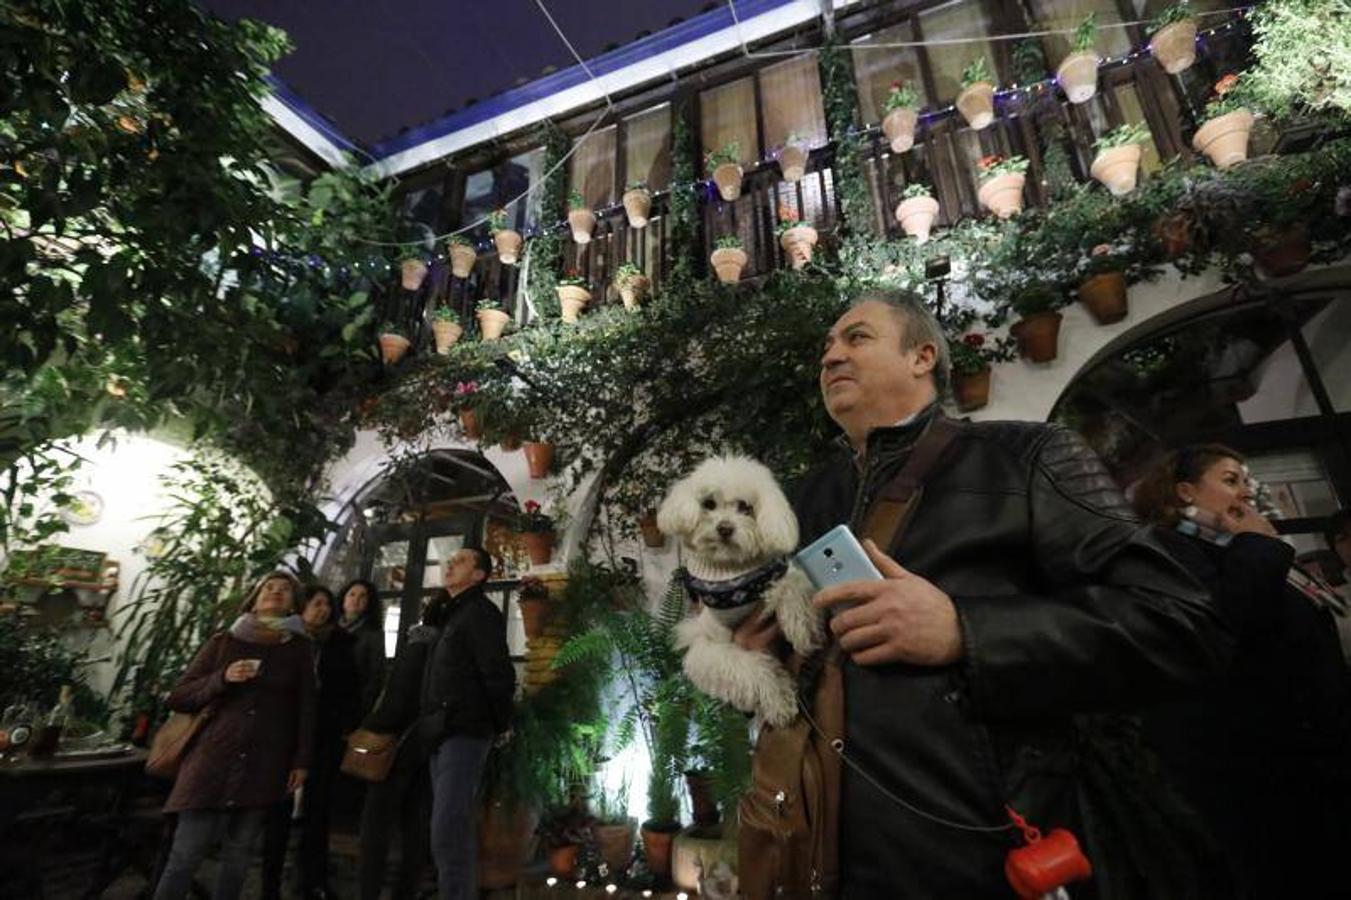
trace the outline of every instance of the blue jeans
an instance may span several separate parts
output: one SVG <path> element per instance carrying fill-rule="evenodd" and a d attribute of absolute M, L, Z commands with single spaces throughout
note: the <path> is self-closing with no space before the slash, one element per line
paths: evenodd
<path fill-rule="evenodd" d="M 433 805 L 431 827 L 431 846 L 438 877 L 439 900 L 471 900 L 478 896 L 476 869 L 477 847 L 476 836 L 477 790 L 491 744 L 488 738 L 453 736 L 444 740 L 432 754 L 430 767 L 433 791 Z"/>
<path fill-rule="evenodd" d="M 212 900 L 236 900 L 240 895 L 254 849 L 262 830 L 267 810 L 263 808 L 224 810 L 220 809 L 186 810 L 179 813 L 169 857 L 154 895 L 154 900 L 182 900 L 188 896 L 195 872 L 213 844 L 220 840 L 219 870 Z"/>

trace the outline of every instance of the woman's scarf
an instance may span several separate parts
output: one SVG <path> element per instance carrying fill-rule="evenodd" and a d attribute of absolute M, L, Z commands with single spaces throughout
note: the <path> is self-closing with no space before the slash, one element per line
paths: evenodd
<path fill-rule="evenodd" d="M 293 636 L 309 637 L 300 616 L 295 614 L 284 617 L 265 617 L 249 612 L 240 615 L 230 627 L 230 635 L 242 641 L 258 644 L 276 644 L 288 642 Z"/>

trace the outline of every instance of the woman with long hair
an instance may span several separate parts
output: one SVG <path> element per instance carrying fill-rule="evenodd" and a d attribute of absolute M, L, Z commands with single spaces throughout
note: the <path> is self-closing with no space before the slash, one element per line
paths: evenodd
<path fill-rule="evenodd" d="M 1209 589 L 1218 611 L 1233 633 L 1237 651 L 1226 677 L 1203 693 L 1152 711 L 1145 717 L 1146 733 L 1161 758 L 1164 772 L 1199 812 L 1240 869 L 1251 897 L 1344 897 L 1340 855 L 1351 842 L 1351 691 L 1333 620 L 1343 612 L 1341 599 L 1317 578 L 1295 564 L 1293 549 L 1278 538 L 1273 524 L 1259 512 L 1242 456 L 1227 447 L 1210 444 L 1186 447 L 1168 455 L 1137 486 L 1133 499 L 1140 514 L 1155 526 L 1171 555 Z"/>
<path fill-rule="evenodd" d="M 364 579 L 356 579 L 346 585 L 338 595 L 340 611 L 338 626 L 354 638 L 357 673 L 361 685 L 358 709 L 354 719 L 358 721 L 370 712 L 383 688 L 386 665 L 383 607 L 374 584 Z"/>
<path fill-rule="evenodd" d="M 239 616 L 229 628 L 212 636 L 199 650 L 168 697 L 169 709 L 192 714 L 211 708 L 211 714 L 185 755 L 164 811 L 179 814 L 172 846 L 155 894 L 156 900 L 180 900 L 188 895 L 196 869 L 213 844 L 220 844 L 220 865 L 213 897 L 217 900 L 233 900 L 239 896 L 254 847 L 263 828 L 267 811 L 303 785 L 309 768 L 315 717 L 315 682 L 312 648 L 299 614 L 300 585 L 288 572 L 277 570 L 262 578 L 247 595 Z"/>

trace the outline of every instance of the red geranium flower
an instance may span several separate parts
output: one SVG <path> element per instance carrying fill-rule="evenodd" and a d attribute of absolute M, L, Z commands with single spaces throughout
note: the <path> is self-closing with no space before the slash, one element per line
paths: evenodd
<path fill-rule="evenodd" d="M 983 170 L 988 170 L 1002 161 L 1002 157 L 998 155 L 993 154 L 981 158 L 978 163 L 978 167 Z"/>
<path fill-rule="evenodd" d="M 1214 90 L 1217 96 L 1222 96 L 1234 88 L 1238 84 L 1239 76 L 1235 73 L 1225 74 L 1215 85 Z"/>
<path fill-rule="evenodd" d="M 897 91 L 901 90 L 902 86 L 902 82 L 898 80 L 899 81 L 893 81 L 890 86 L 891 91 Z"/>
<path fill-rule="evenodd" d="M 962 342 L 967 346 L 973 349 L 978 349 L 984 346 L 985 338 L 982 334 L 976 333 L 969 333 L 962 338 Z"/>
<path fill-rule="evenodd" d="M 541 509 L 541 505 L 537 502 L 532 500 L 527 500 L 524 505 L 527 513 L 533 513 L 537 512 Z"/>

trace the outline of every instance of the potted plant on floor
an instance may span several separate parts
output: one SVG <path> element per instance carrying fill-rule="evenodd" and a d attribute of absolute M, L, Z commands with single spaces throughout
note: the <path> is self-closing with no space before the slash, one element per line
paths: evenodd
<path fill-rule="evenodd" d="M 1058 311 L 1065 301 L 1062 293 L 1046 282 L 1033 282 L 1020 289 L 1012 298 L 1012 308 L 1020 316 L 1010 329 L 1018 344 L 1019 353 L 1028 361 L 1040 363 L 1052 361 L 1057 357 L 1058 337 L 1062 316 Z"/>
<path fill-rule="evenodd" d="M 777 157 L 784 180 L 791 182 L 797 182 L 804 176 L 809 154 L 807 141 L 794 131 L 787 136 L 782 147 L 778 151 Z"/>
<path fill-rule="evenodd" d="M 576 189 L 569 191 L 568 200 L 569 210 L 567 216 L 574 241 L 581 246 L 591 242 L 592 232 L 596 223 L 596 218 L 593 212 L 589 209 L 582 193 Z"/>
<path fill-rule="evenodd" d="M 992 377 L 992 363 L 1010 360 L 1015 354 L 1012 339 L 994 339 L 988 334 L 972 331 L 950 341 L 952 381 L 951 386 L 954 401 L 959 411 L 970 412 L 984 407 L 988 404 Z"/>
<path fill-rule="evenodd" d="M 518 259 L 523 240 L 521 235 L 513 229 L 507 227 L 508 219 L 506 210 L 500 209 L 495 211 L 489 216 L 488 223 L 498 255 L 500 262 L 504 265 L 515 265 Z"/>
<path fill-rule="evenodd" d="M 624 262 L 616 271 L 614 282 L 616 288 L 626 309 L 630 311 L 637 311 L 650 292 L 651 282 L 645 273 L 636 264 L 629 262 Z"/>
<path fill-rule="evenodd" d="M 560 879 L 573 879 L 578 865 L 578 857 L 581 847 L 593 838 L 592 831 L 595 819 L 584 810 L 570 804 L 546 812 L 542 817 L 536 832 L 548 860 L 550 873 Z"/>
<path fill-rule="evenodd" d="M 889 140 L 892 151 L 896 153 L 907 152 L 914 144 L 914 138 L 918 115 L 918 90 L 912 85 L 897 81 L 892 83 L 883 104 L 884 116 L 881 124 L 883 132 Z"/>
<path fill-rule="evenodd" d="M 1113 253 L 1110 244 L 1101 244 L 1094 247 L 1083 269 L 1083 277 L 1077 289 L 1078 298 L 1099 325 L 1113 324 L 1125 318 L 1128 314 L 1127 284 L 1125 279 L 1126 261 L 1118 255 Z"/>
<path fill-rule="evenodd" d="M 1106 133 L 1095 142 L 1096 154 L 1090 168 L 1090 174 L 1109 189 L 1111 195 L 1120 196 L 1129 193 L 1136 187 L 1138 170 L 1142 156 L 1142 144 L 1150 139 L 1150 132 L 1147 123 L 1139 122 L 1120 126 Z"/>
<path fill-rule="evenodd" d="M 494 341 L 499 339 L 502 335 L 510 321 L 510 316 L 502 309 L 499 301 L 492 298 L 482 298 L 476 305 L 476 317 L 479 327 L 481 339 L 485 341 Z"/>
<path fill-rule="evenodd" d="M 415 292 L 420 288 L 428 273 L 428 269 L 423 249 L 419 246 L 404 248 L 400 257 L 401 286 L 406 290 Z"/>
<path fill-rule="evenodd" d="M 648 224 L 651 205 L 651 193 L 646 183 L 640 180 L 627 183 L 622 200 L 629 226 L 636 229 L 644 228 Z"/>
<path fill-rule="evenodd" d="M 724 201 L 734 201 L 740 196 L 743 176 L 743 170 L 740 164 L 740 148 L 738 142 L 733 141 L 716 150 L 709 152 L 706 156 L 706 168 L 717 187 L 721 196 Z"/>
<path fill-rule="evenodd" d="M 815 228 L 801 221 L 799 212 L 782 204 L 778 209 L 779 221 L 776 229 L 785 255 L 793 270 L 801 270 L 811 261 L 814 247 L 818 241 L 819 236 Z"/>
<path fill-rule="evenodd" d="M 981 130 L 990 125 L 993 120 L 993 110 L 995 85 L 986 59 L 983 55 L 974 59 L 966 66 L 961 75 L 962 89 L 955 101 L 956 107 L 973 130 Z"/>
<path fill-rule="evenodd" d="M 563 277 L 557 281 L 556 292 L 560 303 L 562 321 L 576 325 L 582 312 L 592 297 L 587 280 L 575 269 L 569 268 Z"/>
<path fill-rule="evenodd" d="M 1190 67 L 1195 61 L 1196 54 L 1197 22 L 1186 0 L 1165 7 L 1149 25 L 1149 45 L 1151 53 L 1167 74 L 1176 75 Z"/>
<path fill-rule="evenodd" d="M 522 537 L 527 549 L 532 565 L 537 566 L 547 565 L 551 560 L 556 537 L 553 518 L 543 512 L 540 504 L 533 500 L 527 500 L 524 505 L 524 512 L 517 518 L 516 529 Z"/>
<path fill-rule="evenodd" d="M 448 251 L 453 275 L 458 278 L 465 279 L 469 277 L 472 272 L 477 256 L 476 250 L 472 241 L 463 234 L 452 234 L 448 240 Z"/>
<path fill-rule="evenodd" d="M 554 455 L 554 447 L 552 443 L 547 441 L 526 441 L 523 445 L 523 450 L 531 479 L 546 479 L 552 467 Z"/>
<path fill-rule="evenodd" d="M 452 399 L 462 431 L 466 439 L 472 441 L 477 441 L 482 435 L 476 407 L 479 400 L 479 387 L 476 381 L 456 382 Z"/>
<path fill-rule="evenodd" d="M 1024 157 L 1015 156 L 1005 159 L 996 155 L 983 157 L 978 163 L 979 179 L 978 199 L 980 203 L 1001 219 L 1006 219 L 1021 211 L 1023 204 L 1023 192 L 1028 161 Z"/>
<path fill-rule="evenodd" d="M 592 828 L 600 854 L 609 870 L 611 877 L 616 877 L 627 869 L 633 856 L 635 841 L 635 822 L 628 815 L 628 783 L 624 784 L 614 791 L 598 791 L 595 812 L 595 823 Z"/>
<path fill-rule="evenodd" d="M 743 248 L 740 238 L 736 235 L 725 235 L 716 239 L 714 250 L 710 256 L 710 261 L 720 282 L 726 284 L 735 284 L 740 280 L 741 274 L 748 261 L 748 257 Z"/>
<path fill-rule="evenodd" d="M 917 243 L 922 244 L 928 241 L 932 225 L 940 209 L 938 202 L 933 198 L 929 186 L 916 182 L 906 186 L 902 195 L 902 199 L 895 211 L 896 218 L 906 234 L 915 238 Z"/>
<path fill-rule="evenodd" d="M 1230 73 L 1216 83 L 1213 96 L 1208 102 L 1204 112 L 1204 122 L 1196 131 L 1192 143 L 1195 150 L 1206 155 L 1216 167 L 1223 170 L 1247 159 L 1248 140 L 1255 118 L 1248 104 L 1247 92 L 1240 84 L 1239 75 Z"/>
<path fill-rule="evenodd" d="M 1080 104 L 1089 101 L 1097 92 L 1097 77 L 1100 60 L 1095 50 L 1096 32 L 1096 13 L 1090 13 L 1076 29 L 1071 41 L 1071 51 L 1057 67 L 1056 79 L 1070 103 Z"/>
<path fill-rule="evenodd" d="M 410 341 L 405 337 L 401 328 L 391 322 L 386 322 L 379 335 L 379 345 L 384 363 L 391 366 L 396 364 L 405 356 L 411 345 Z"/>
<path fill-rule="evenodd" d="M 454 310 L 446 304 L 437 305 L 433 313 L 432 325 L 436 351 L 439 355 L 448 355 L 452 347 L 463 334 L 463 329 Z"/>

